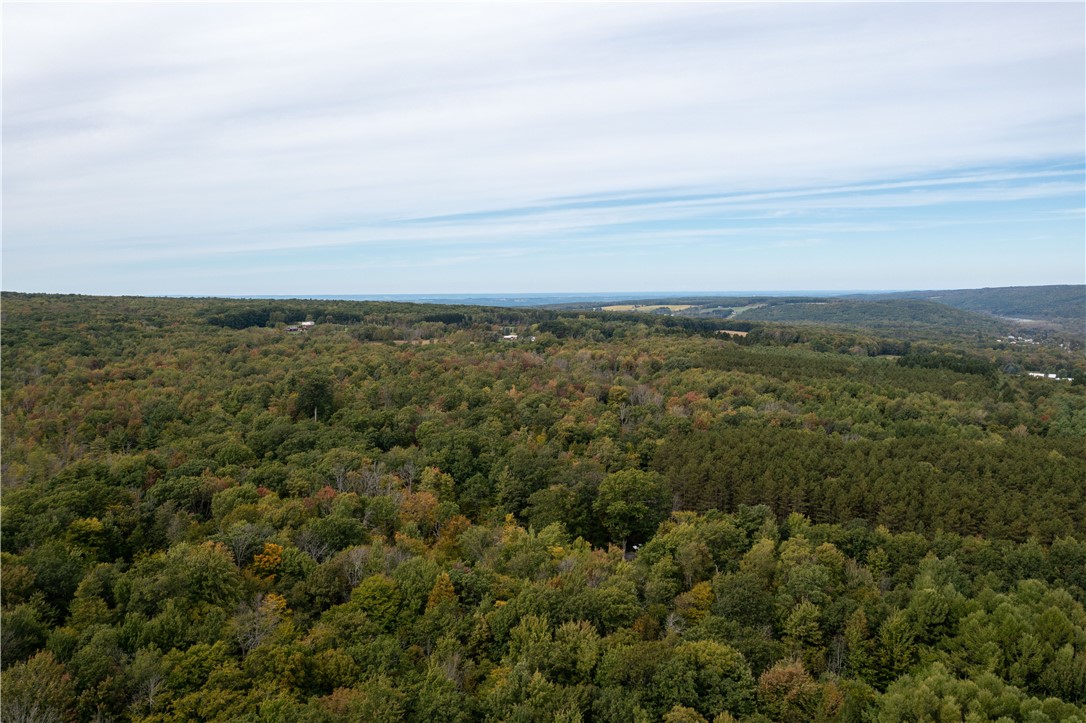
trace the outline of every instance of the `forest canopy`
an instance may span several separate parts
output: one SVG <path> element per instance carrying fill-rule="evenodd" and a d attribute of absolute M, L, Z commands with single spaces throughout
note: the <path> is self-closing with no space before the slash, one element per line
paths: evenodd
<path fill-rule="evenodd" d="M 608 312 L 334 301 L 117 298 L 4 294 L 2 301 L 1 719 L 6 720 L 239 721 L 431 720 L 543 721 L 1086 720 L 1086 369 L 1081 350 L 1057 335 L 1012 345 L 996 328 L 929 333 L 904 318 L 822 324 Z"/>

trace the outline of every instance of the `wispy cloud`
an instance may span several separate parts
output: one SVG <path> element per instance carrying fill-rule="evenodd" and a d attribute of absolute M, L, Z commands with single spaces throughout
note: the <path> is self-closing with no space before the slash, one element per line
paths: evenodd
<path fill-rule="evenodd" d="M 489 5 L 235 4 L 17 4 L 6 7 L 3 35 L 4 287 L 43 290 L 195 293 L 366 292 L 376 281 L 351 275 L 359 267 L 386 269 L 379 291 L 489 290 L 511 260 L 531 258 L 535 290 L 565 290 L 590 277 L 571 272 L 565 248 L 612 254 L 622 278 L 594 285 L 627 288 L 634 277 L 656 288 L 713 288 L 687 270 L 733 253 L 807 251 L 811 237 L 831 264 L 835 249 L 865 237 L 874 258 L 894 257 L 908 232 L 921 228 L 986 228 L 1004 278 L 1029 271 L 1019 282 L 1069 281 L 1067 261 L 1023 265 L 1010 231 L 992 237 L 990 217 L 1034 216 L 1069 254 L 1086 254 L 1074 209 L 1082 207 L 1086 92 L 1083 6 L 1076 4 Z M 193 269 L 213 269 L 226 258 L 246 259 L 243 284 L 225 287 L 223 274 L 193 275 Z M 623 249 L 655 247 L 650 270 L 622 262 Z M 792 282 L 810 265 L 798 264 L 787 273 L 750 280 L 762 289 Z M 959 234 L 962 264 L 974 256 L 976 232 Z M 992 268 L 960 269 L 962 285 Z M 884 285 L 926 285 L 921 277 Z M 839 277 L 848 288 L 872 285 Z"/>

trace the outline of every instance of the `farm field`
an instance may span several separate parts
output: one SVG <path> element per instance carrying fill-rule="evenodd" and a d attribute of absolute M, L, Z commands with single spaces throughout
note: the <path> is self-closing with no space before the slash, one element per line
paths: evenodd
<path fill-rule="evenodd" d="M 601 307 L 606 311 L 630 311 L 653 312 L 663 309 L 674 312 L 678 312 L 693 308 L 692 305 L 686 304 L 657 305 L 619 304 Z"/>

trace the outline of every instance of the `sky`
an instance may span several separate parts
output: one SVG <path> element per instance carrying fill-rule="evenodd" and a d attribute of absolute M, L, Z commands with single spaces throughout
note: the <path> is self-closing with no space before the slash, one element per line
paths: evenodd
<path fill-rule="evenodd" d="M 526 4 L 3 3 L 3 192 L 2 287 L 6 291 L 167 295 L 233 295 L 931 289 L 1086 282 L 1086 4 L 834 4 Z"/>

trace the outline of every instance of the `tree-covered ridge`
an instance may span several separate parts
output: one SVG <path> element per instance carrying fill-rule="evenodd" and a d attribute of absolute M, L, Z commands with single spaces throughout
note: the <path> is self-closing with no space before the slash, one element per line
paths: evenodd
<path fill-rule="evenodd" d="M 932 291 L 904 292 L 880 296 L 874 295 L 870 298 L 905 298 L 926 299 L 960 309 L 1004 317 L 1043 320 L 1064 319 L 1086 321 L 1086 285 L 1059 285 Z"/>
<path fill-rule="evenodd" d="M 930 301 L 909 299 L 860 301 L 839 299 L 820 299 L 815 301 L 791 301 L 772 303 L 745 311 L 739 317 L 745 320 L 786 321 L 819 324 L 840 324 L 878 328 L 889 328 L 913 325 L 921 327 L 960 328 L 994 334 L 1002 333 L 1009 327 L 996 321 L 973 313 Z"/>
<path fill-rule="evenodd" d="M 3 720 L 27 713 L 85 720 L 421 720 L 439 713 L 467 720 L 923 720 L 941 715 L 1046 720 L 1086 719 L 1086 543 L 1086 395 L 1082 386 L 1027 377 L 1016 371 L 1040 362 L 1076 369 L 1077 356 L 1059 349 L 936 344 L 826 329 L 755 324 L 742 338 L 718 334 L 713 322 L 591 313 L 335 302 L 3 296 Z M 278 316 L 238 330 L 220 322 L 229 314 L 267 308 Z M 308 318 L 317 324 L 302 333 L 283 329 Z"/>

